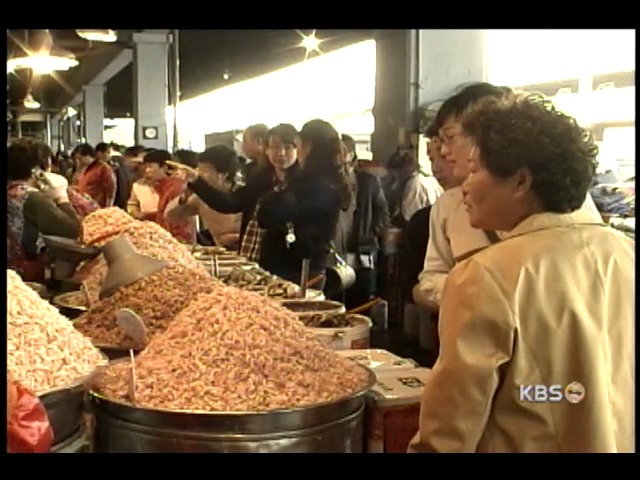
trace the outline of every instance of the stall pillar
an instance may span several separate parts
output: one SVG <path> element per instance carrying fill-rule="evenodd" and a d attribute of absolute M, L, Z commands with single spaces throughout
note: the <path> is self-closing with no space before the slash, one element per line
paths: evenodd
<path fill-rule="evenodd" d="M 74 115 L 67 118 L 65 122 L 66 137 L 67 141 L 65 142 L 70 150 L 71 150 L 77 146 L 79 142 L 77 132 L 78 134 L 77 126 L 78 116 Z"/>
<path fill-rule="evenodd" d="M 376 80 L 374 110 L 374 133 L 371 141 L 374 160 L 384 164 L 399 146 L 412 148 L 416 157 L 421 158 L 418 149 L 422 110 L 446 99 L 462 84 L 486 80 L 485 43 L 485 33 L 480 30 L 376 30 L 373 35 L 376 42 Z M 403 273 L 399 254 L 385 256 L 385 285 L 383 296 L 388 302 L 389 322 L 391 326 L 399 326 L 403 316 L 403 304 L 399 284 Z M 401 251 L 402 238 L 397 249 Z"/>
<path fill-rule="evenodd" d="M 371 140 L 374 159 L 383 162 L 401 145 L 416 145 L 416 138 L 410 134 L 418 132 L 420 121 L 419 110 L 446 99 L 460 84 L 487 80 L 486 63 L 485 32 L 481 30 L 378 30 L 374 32 L 377 48 L 376 81 L 374 114 L 375 130 Z"/>
<path fill-rule="evenodd" d="M 83 110 L 84 116 L 84 135 L 86 142 L 95 147 L 99 143 L 103 141 L 104 121 L 104 95 L 105 89 L 104 85 L 87 85 L 83 87 L 84 106 Z"/>
<path fill-rule="evenodd" d="M 149 148 L 168 149 L 166 114 L 166 109 L 168 102 L 168 62 L 169 30 L 149 30 L 142 33 L 133 34 L 134 50 L 134 111 L 136 124 L 135 129 L 135 139 L 137 143 Z"/>
<path fill-rule="evenodd" d="M 62 150 L 62 142 L 60 128 L 60 114 L 56 114 L 50 118 L 50 127 L 51 135 L 50 146 L 55 153 Z"/>

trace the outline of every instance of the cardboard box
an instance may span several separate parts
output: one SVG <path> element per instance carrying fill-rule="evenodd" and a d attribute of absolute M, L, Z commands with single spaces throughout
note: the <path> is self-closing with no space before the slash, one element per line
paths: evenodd
<path fill-rule="evenodd" d="M 358 349 L 354 350 L 348 350 L 338 351 L 337 353 L 358 363 L 365 367 L 371 369 L 375 374 L 393 370 L 400 370 L 415 369 L 417 366 L 416 362 L 410 359 L 405 359 L 395 355 L 385 350 L 379 349 Z"/>
<path fill-rule="evenodd" d="M 365 430 L 366 440 L 366 452 L 371 453 L 405 453 L 411 440 L 418 432 L 421 396 L 431 370 L 426 368 L 413 368 L 382 371 L 376 372 L 377 382 L 368 395 Z"/>

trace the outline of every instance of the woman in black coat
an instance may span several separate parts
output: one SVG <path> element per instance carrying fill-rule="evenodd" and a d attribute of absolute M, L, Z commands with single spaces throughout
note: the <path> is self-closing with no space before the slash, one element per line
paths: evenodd
<path fill-rule="evenodd" d="M 257 213 L 257 219 L 261 228 L 265 229 L 260 264 L 264 268 L 281 277 L 296 283 L 300 281 L 303 259 L 310 259 L 310 278 L 325 272 L 330 246 L 335 233 L 340 210 L 349 208 L 352 192 L 346 177 L 341 140 L 337 131 L 328 123 L 322 120 L 312 120 L 304 125 L 300 133 L 300 147 L 298 151 L 298 160 L 301 168 L 287 183 L 276 188 L 262 198 Z"/>

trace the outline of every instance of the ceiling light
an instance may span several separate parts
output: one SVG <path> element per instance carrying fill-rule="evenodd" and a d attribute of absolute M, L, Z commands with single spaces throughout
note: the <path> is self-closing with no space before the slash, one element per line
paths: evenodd
<path fill-rule="evenodd" d="M 68 56 L 61 56 L 45 54 L 32 55 L 14 58 L 7 61 L 7 71 L 13 71 L 23 69 L 32 69 L 34 73 L 43 75 L 52 73 L 56 71 L 66 71 L 78 65 L 78 61 L 72 55 Z"/>
<path fill-rule="evenodd" d="M 34 99 L 30 91 L 26 96 L 23 101 L 24 106 L 28 109 L 37 109 L 41 107 L 41 104 Z"/>
<path fill-rule="evenodd" d="M 302 39 L 300 46 L 306 49 L 305 54 L 305 61 L 313 51 L 322 54 L 322 52 L 319 47 L 322 41 L 316 37 L 316 31 L 314 30 L 309 36 L 305 35 L 300 32 L 297 32 L 301 35 Z"/>
<path fill-rule="evenodd" d="M 26 54 L 14 58 L 10 58 L 7 62 L 7 72 L 23 69 L 30 69 L 37 74 L 50 74 L 56 71 L 65 71 L 78 65 L 78 62 L 72 53 L 62 49 L 54 47 L 51 33 L 47 30 L 40 30 L 32 32 L 28 40 L 28 46 L 20 45 Z"/>
<path fill-rule="evenodd" d="M 76 31 L 77 35 L 84 39 L 88 41 L 103 42 L 116 42 L 118 38 L 116 32 L 113 30 L 89 29 L 81 29 Z"/>

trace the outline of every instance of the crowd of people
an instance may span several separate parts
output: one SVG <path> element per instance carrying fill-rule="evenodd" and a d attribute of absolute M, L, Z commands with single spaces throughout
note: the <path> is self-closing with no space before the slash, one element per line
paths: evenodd
<path fill-rule="evenodd" d="M 347 306 L 357 306 L 378 293 L 375 271 L 386 229 L 393 228 L 403 231 L 403 299 L 430 313 L 439 330 L 439 352 L 422 400 L 420 430 L 411 445 L 411 451 L 633 451 L 635 394 L 633 285 L 634 245 L 629 238 L 605 225 L 588 192 L 596 171 L 598 151 L 591 134 L 541 96 L 521 94 L 507 88 L 479 82 L 465 87 L 444 102 L 426 133 L 433 176 L 423 174 L 412 150 L 399 148 L 386 164 L 389 176 L 382 180 L 358 164 L 354 140 L 323 120 L 310 120 L 299 131 L 292 125 L 252 125 L 243 132 L 244 162 L 231 147 L 215 145 L 198 154 L 129 147 L 118 157 L 107 144 L 77 146 L 68 165 L 53 161 L 49 147 L 23 139 L 8 147 L 8 264 L 33 281 L 41 273 L 43 249 L 40 234 L 77 238 L 82 217 L 93 210 L 117 205 L 136 218 L 157 222 L 184 243 L 209 243 L 233 249 L 277 276 L 298 283 L 304 259 L 310 260 L 310 276 L 323 276 L 331 262 L 343 257 L 356 270 L 356 284 L 345 294 Z M 555 404 L 528 400 L 521 390 L 556 385 L 573 385 L 571 401 Z M 582 388 L 582 397 L 576 400 L 576 381 Z"/>

